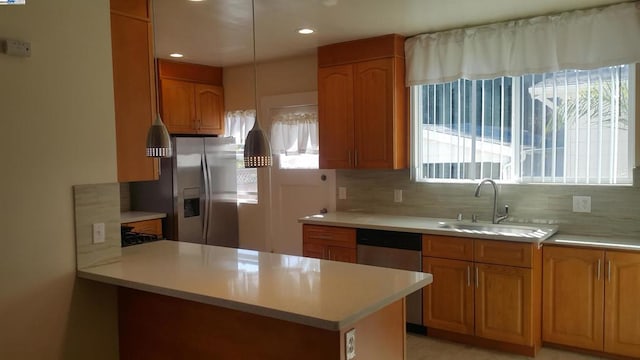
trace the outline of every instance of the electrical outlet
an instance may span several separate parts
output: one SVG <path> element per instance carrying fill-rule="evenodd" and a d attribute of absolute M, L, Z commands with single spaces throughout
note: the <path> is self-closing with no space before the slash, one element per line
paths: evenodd
<path fill-rule="evenodd" d="M 587 213 L 591 213 L 591 197 L 589 196 L 573 196 L 573 212 Z"/>
<path fill-rule="evenodd" d="M 345 187 L 338 187 L 338 199 L 343 200 L 347 199 L 347 188 Z"/>
<path fill-rule="evenodd" d="M 95 223 L 92 226 L 93 232 L 92 241 L 93 239 L 93 244 L 105 243 L 105 223 Z"/>
<path fill-rule="evenodd" d="M 350 330 L 346 333 L 345 348 L 346 356 L 346 360 L 350 360 L 354 359 L 356 355 L 355 348 L 355 340 L 356 330 L 355 328 Z"/>
<path fill-rule="evenodd" d="M 399 203 L 403 201 L 402 192 L 402 190 L 400 189 L 394 189 L 394 202 L 398 202 Z"/>

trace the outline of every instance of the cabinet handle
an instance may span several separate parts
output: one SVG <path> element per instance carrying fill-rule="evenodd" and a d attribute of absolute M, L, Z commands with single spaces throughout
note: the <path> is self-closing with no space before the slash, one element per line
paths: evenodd
<path fill-rule="evenodd" d="M 313 238 L 325 240 L 332 240 L 332 236 L 330 235 L 316 235 L 311 237 L 313 237 Z"/>
<path fill-rule="evenodd" d="M 608 260 L 608 281 L 610 284 L 611 280 L 611 260 Z"/>
<path fill-rule="evenodd" d="M 328 251 L 328 255 L 327 259 L 330 260 L 331 260 L 331 252 L 329 247 Z"/>
<path fill-rule="evenodd" d="M 470 287 L 471 285 L 471 272 L 470 265 L 468 265 L 467 268 L 467 286 Z"/>
<path fill-rule="evenodd" d="M 600 280 L 601 274 L 601 259 L 598 259 L 597 266 L 597 280 Z"/>
<path fill-rule="evenodd" d="M 476 265 L 475 270 L 475 276 L 476 288 L 479 288 L 479 281 L 478 268 Z"/>

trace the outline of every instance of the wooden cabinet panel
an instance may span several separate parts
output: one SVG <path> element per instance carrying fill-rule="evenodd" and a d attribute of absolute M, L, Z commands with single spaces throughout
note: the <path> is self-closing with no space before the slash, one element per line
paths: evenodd
<path fill-rule="evenodd" d="M 474 240 L 474 256 L 476 262 L 524 267 L 531 268 L 533 261 L 533 254 L 532 247 L 536 245 L 528 243 L 522 243 L 506 241 L 480 240 Z"/>
<path fill-rule="evenodd" d="M 476 264 L 477 278 L 475 300 L 475 332 L 476 336 L 494 340 L 529 346 L 533 346 L 532 327 L 533 312 L 532 303 L 532 277 L 531 270 L 517 267 L 482 264 Z"/>
<path fill-rule="evenodd" d="M 120 12 L 120 13 L 141 18 L 150 18 L 150 5 L 148 0 L 110 0 L 110 7 L 111 11 Z"/>
<path fill-rule="evenodd" d="M 198 124 L 198 134 L 211 134 L 220 135 L 224 134 L 224 100 L 223 89 L 221 86 L 217 86 L 202 84 L 195 84 L 195 118 Z"/>
<path fill-rule="evenodd" d="M 329 168 L 333 169 L 348 168 L 353 167 L 354 145 L 353 92 L 353 67 L 351 64 L 318 69 L 318 88 L 319 142 L 319 168 Z"/>
<path fill-rule="evenodd" d="M 472 278 L 473 263 L 466 261 L 462 261 L 427 257 L 423 257 L 423 271 L 433 274 L 433 283 L 423 289 L 423 318 L 425 326 L 470 335 L 474 334 L 474 290 Z"/>
<path fill-rule="evenodd" d="M 195 113 L 195 102 L 193 84 L 188 82 L 175 80 L 163 79 L 161 82 L 161 98 L 162 118 L 170 134 L 187 134 L 197 132 L 195 121 L 194 123 Z"/>
<path fill-rule="evenodd" d="M 162 237 L 162 219 L 154 219 L 150 220 L 146 220 L 122 224 L 133 227 L 132 231 L 141 233 L 150 234 L 154 234 Z"/>
<path fill-rule="evenodd" d="M 325 259 L 326 256 L 327 246 L 320 242 L 309 239 L 304 239 L 303 244 L 303 256 L 321 259 Z"/>
<path fill-rule="evenodd" d="M 472 261 L 473 259 L 473 249 L 474 239 L 462 238 L 448 236 L 428 235 L 423 235 L 423 255 L 426 256 L 442 258 L 463 260 Z"/>
<path fill-rule="evenodd" d="M 117 159 L 118 169 L 118 182 L 158 180 L 158 170 L 157 163 L 154 159 L 146 157 L 146 135 L 155 115 L 155 99 L 153 62 L 151 52 L 152 31 L 149 19 L 123 14 L 129 12 L 135 12 L 148 6 L 148 0 L 139 0 L 135 1 L 112 1 L 111 24 L 112 57 L 113 69 Z"/>
<path fill-rule="evenodd" d="M 363 62 L 355 64 L 354 91 L 354 111 L 355 167 L 362 168 L 393 168 L 394 140 L 393 136 L 394 132 L 393 111 L 394 106 L 393 87 L 393 79 L 394 71 L 392 58 Z"/>
<path fill-rule="evenodd" d="M 319 48 L 318 93 L 320 168 L 358 168 L 381 169 L 399 169 L 408 167 L 408 119 L 406 115 L 406 88 L 404 84 L 404 61 L 402 47 L 396 46 L 401 43 L 402 36 L 394 35 L 324 46 Z M 360 53 L 351 50 L 351 55 L 345 56 L 345 48 L 353 49 L 360 48 L 364 50 Z M 380 54 L 371 58 L 370 54 Z M 346 64 L 344 59 L 350 59 Z"/>
<path fill-rule="evenodd" d="M 599 250 L 546 246 L 543 252 L 543 328 L 542 336 L 544 341 L 587 349 L 602 351 L 603 341 L 603 306 L 604 284 L 603 275 L 604 251 Z"/>
<path fill-rule="evenodd" d="M 327 253 L 327 259 L 330 260 L 339 261 L 343 262 L 356 263 L 357 258 L 356 257 L 356 249 L 352 248 L 339 247 L 335 246 L 329 246 Z"/>
<path fill-rule="evenodd" d="M 605 352 L 636 358 L 640 358 L 640 253 L 606 251 L 607 266 L 605 291 L 604 334 L 604 348 Z"/>
<path fill-rule="evenodd" d="M 356 229 L 349 228 L 303 224 L 303 256 L 329 260 L 356 263 Z"/>

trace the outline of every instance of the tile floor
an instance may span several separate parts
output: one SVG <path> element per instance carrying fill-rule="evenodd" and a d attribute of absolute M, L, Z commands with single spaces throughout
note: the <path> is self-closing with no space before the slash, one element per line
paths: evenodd
<path fill-rule="evenodd" d="M 448 360 L 453 359 L 476 360 L 498 360 L 521 359 L 531 359 L 527 357 L 489 350 L 451 342 L 409 333 L 407 336 L 407 360 Z M 542 348 L 535 358 L 537 360 L 595 360 L 602 358 L 549 348 Z"/>

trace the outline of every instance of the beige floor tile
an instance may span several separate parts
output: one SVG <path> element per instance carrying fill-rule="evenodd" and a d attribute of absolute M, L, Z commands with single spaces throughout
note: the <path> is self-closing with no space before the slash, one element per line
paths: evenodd
<path fill-rule="evenodd" d="M 454 359 L 477 360 L 498 360 L 529 359 L 528 357 L 484 349 L 414 334 L 407 334 L 407 360 L 443 360 Z M 543 348 L 534 359 L 539 360 L 595 360 L 601 358 L 560 350 L 549 348 Z"/>

